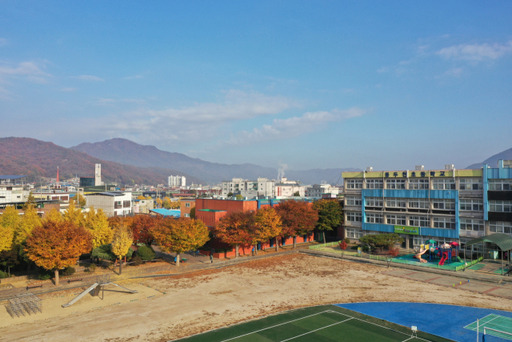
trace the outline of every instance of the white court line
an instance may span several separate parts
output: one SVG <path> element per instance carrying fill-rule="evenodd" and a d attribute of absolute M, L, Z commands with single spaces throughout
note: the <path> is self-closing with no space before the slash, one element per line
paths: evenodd
<path fill-rule="evenodd" d="M 276 325 L 253 331 L 252 332 L 241 335 L 231 338 L 221 341 L 225 342 L 237 339 L 241 337 L 243 337 L 256 333 L 284 325 L 307 318 L 322 314 L 328 312 L 335 312 L 331 310 L 326 310 L 321 312 L 320 312 L 306 316 L 289 321 L 281 323 Z M 347 316 L 349 315 L 344 315 Z"/>
<path fill-rule="evenodd" d="M 337 325 L 348 321 L 354 318 L 348 318 L 348 319 L 325 326 L 324 327 L 313 330 L 307 332 L 290 338 L 281 341 L 279 342 L 284 342 L 292 340 L 309 334 Z"/>

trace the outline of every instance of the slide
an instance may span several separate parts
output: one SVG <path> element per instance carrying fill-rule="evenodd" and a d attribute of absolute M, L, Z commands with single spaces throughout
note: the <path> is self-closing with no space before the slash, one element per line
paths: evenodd
<path fill-rule="evenodd" d="M 438 265 L 444 265 L 445 262 L 448 258 L 448 252 L 444 252 L 442 257 L 439 262 Z"/>

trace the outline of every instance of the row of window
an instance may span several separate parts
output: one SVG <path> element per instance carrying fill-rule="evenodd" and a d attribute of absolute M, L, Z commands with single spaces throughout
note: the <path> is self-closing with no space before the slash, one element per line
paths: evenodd
<path fill-rule="evenodd" d="M 372 207 L 381 208 L 385 206 L 387 208 L 400 208 L 423 209 L 430 209 L 429 200 L 427 199 L 417 199 L 395 198 L 367 197 L 365 200 L 365 208 Z M 461 199 L 459 207 L 461 211 L 483 211 L 483 200 L 479 199 Z M 432 199 L 431 201 L 433 209 L 440 210 L 455 210 L 455 200 L 447 199 Z M 362 202 L 361 198 L 354 196 L 347 196 L 345 200 L 347 206 L 361 206 Z"/>
<path fill-rule="evenodd" d="M 400 189 L 421 190 L 425 190 L 430 188 L 436 190 L 456 190 L 456 181 L 452 178 L 435 178 L 430 180 L 431 187 L 429 187 L 429 179 L 385 179 L 387 180 L 380 179 L 366 179 L 366 189 L 383 189 L 385 184 L 386 189 Z M 470 190 L 474 191 L 483 189 L 482 179 L 478 178 L 459 178 L 459 190 Z M 363 189 L 363 179 L 345 179 L 345 185 L 346 189 Z M 495 183 L 490 182 L 490 185 Z"/>
<path fill-rule="evenodd" d="M 492 200 L 490 201 L 489 202 L 489 211 L 494 212 L 505 212 L 509 213 L 512 212 L 512 201 L 502 200 Z"/>
<path fill-rule="evenodd" d="M 451 217 L 433 217 L 432 222 L 428 217 L 424 216 L 389 215 L 391 214 L 384 215 L 381 213 L 366 213 L 366 223 L 386 224 L 395 225 L 399 225 L 421 227 L 428 227 L 448 229 L 456 229 L 455 219 Z M 347 212 L 347 222 L 362 222 L 362 215 L 358 212 Z M 482 222 L 482 228 L 483 226 L 483 220 Z"/>
<path fill-rule="evenodd" d="M 490 227 L 489 227 L 491 232 L 498 233 L 512 234 L 512 222 L 490 222 Z"/>

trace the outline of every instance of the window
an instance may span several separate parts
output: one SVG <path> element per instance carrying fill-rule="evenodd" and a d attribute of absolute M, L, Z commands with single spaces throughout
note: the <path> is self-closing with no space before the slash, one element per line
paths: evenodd
<path fill-rule="evenodd" d="M 383 187 L 383 180 L 381 179 L 366 179 L 366 188 L 369 189 L 382 189 Z"/>
<path fill-rule="evenodd" d="M 424 199 L 409 199 L 409 208 L 424 209 L 429 209 L 429 204 L 428 200 Z"/>
<path fill-rule="evenodd" d="M 454 179 L 450 178 L 436 178 L 432 180 L 433 188 L 433 189 L 438 190 L 451 190 L 455 189 L 455 184 Z"/>
<path fill-rule="evenodd" d="M 190 203 L 188 202 L 186 202 L 185 205 L 185 207 L 189 208 L 190 207 Z"/>
<path fill-rule="evenodd" d="M 491 200 L 493 201 L 489 201 L 489 211 L 494 212 L 512 212 L 512 201 L 511 201 Z"/>
<path fill-rule="evenodd" d="M 381 208 L 383 206 L 383 202 L 382 198 L 373 197 L 369 197 L 365 199 L 365 206 L 368 207 L 377 207 Z"/>
<path fill-rule="evenodd" d="M 120 201 L 115 201 L 114 204 L 114 209 L 121 209 L 122 207 L 122 202 Z"/>
<path fill-rule="evenodd" d="M 430 223 L 428 217 L 424 216 L 410 216 L 409 219 L 409 226 L 422 227 L 430 227 Z"/>
<path fill-rule="evenodd" d="M 386 201 L 386 207 L 391 208 L 406 208 L 406 200 L 401 198 L 387 198 Z"/>
<path fill-rule="evenodd" d="M 389 189 L 405 189 L 405 179 L 387 179 L 386 182 L 386 188 Z"/>
<path fill-rule="evenodd" d="M 452 210 L 455 208 L 455 204 L 454 200 L 447 200 L 439 199 L 435 199 L 433 200 L 432 201 L 434 210 L 435 209 L 448 210 Z"/>
<path fill-rule="evenodd" d="M 460 199 L 460 210 L 463 211 L 476 211 L 480 212 L 483 211 L 483 201 L 480 199 Z"/>
<path fill-rule="evenodd" d="M 483 220 L 467 218 L 461 218 L 460 221 L 460 228 L 461 230 L 474 231 L 484 231 L 484 225 Z"/>
<path fill-rule="evenodd" d="M 512 179 L 492 179 L 494 180 L 489 180 L 489 190 L 494 191 L 511 191 L 512 189 Z"/>
<path fill-rule="evenodd" d="M 414 190 L 421 190 L 428 189 L 429 187 L 429 183 L 428 179 L 410 179 L 409 182 L 409 189 Z"/>
<path fill-rule="evenodd" d="M 383 223 L 383 216 L 382 214 L 374 213 L 368 213 L 366 216 L 366 222 L 369 223 Z"/>
<path fill-rule="evenodd" d="M 362 204 L 362 201 L 360 197 L 352 196 L 346 196 L 345 200 L 347 206 L 359 206 L 359 208 Z"/>
<path fill-rule="evenodd" d="M 346 218 L 348 222 L 361 222 L 362 220 L 362 214 L 359 212 L 347 212 L 347 218 Z"/>
<path fill-rule="evenodd" d="M 455 229 L 455 220 L 452 218 L 438 217 L 434 217 L 433 220 L 434 229 L 435 228 L 454 229 Z"/>
<path fill-rule="evenodd" d="M 406 215 L 386 215 L 387 224 L 394 225 L 407 225 Z"/>
<path fill-rule="evenodd" d="M 499 233 L 512 234 L 512 222 L 490 222 L 490 231 L 492 232 Z"/>
<path fill-rule="evenodd" d="M 123 207 L 125 208 L 129 208 L 131 204 L 131 201 L 130 200 L 127 200 L 123 201 Z"/>
<path fill-rule="evenodd" d="M 357 229 L 351 228 L 347 228 L 346 231 L 347 238 L 356 239 L 358 239 L 364 235 L 362 231 Z"/>
<path fill-rule="evenodd" d="M 482 179 L 478 178 L 461 178 L 459 181 L 459 189 L 462 190 L 471 190 L 473 191 L 478 190 L 482 190 L 483 186 L 482 183 Z"/>
<path fill-rule="evenodd" d="M 346 189 L 362 189 L 363 181 L 362 179 L 348 179 L 345 181 L 346 185 Z"/>

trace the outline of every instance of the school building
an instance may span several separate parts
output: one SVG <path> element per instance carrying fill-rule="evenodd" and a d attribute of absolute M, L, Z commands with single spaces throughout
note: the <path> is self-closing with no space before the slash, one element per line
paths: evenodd
<path fill-rule="evenodd" d="M 398 233 L 405 240 L 402 247 L 407 248 L 417 247 L 429 239 L 444 242 L 458 241 L 463 246 L 469 240 L 494 233 L 504 233 L 512 235 L 512 161 L 500 160 L 495 168 L 485 165 L 480 169 L 456 170 L 453 165 L 447 165 L 444 170 L 424 170 L 422 166 L 413 171 L 374 171 L 370 168 L 362 172 L 343 172 L 344 190 L 344 208 L 345 236 L 356 241 L 365 234 L 388 233 Z"/>

